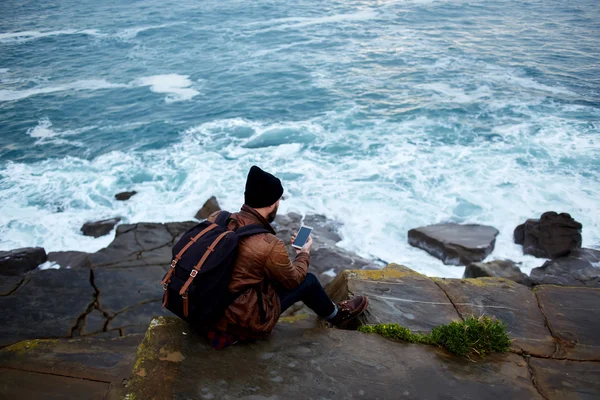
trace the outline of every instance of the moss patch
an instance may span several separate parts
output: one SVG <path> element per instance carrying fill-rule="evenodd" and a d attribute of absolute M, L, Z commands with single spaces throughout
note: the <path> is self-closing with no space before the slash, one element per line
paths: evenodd
<path fill-rule="evenodd" d="M 506 332 L 506 326 L 503 322 L 484 316 L 477 318 L 471 316 L 460 322 L 454 321 L 449 324 L 437 326 L 427 335 L 412 332 L 408 329 L 397 324 L 381 324 L 360 326 L 359 331 L 367 333 L 377 333 L 387 338 L 406 341 L 413 343 L 421 343 L 434 345 L 442 347 L 455 354 L 468 357 L 471 355 L 476 354 L 483 358 L 488 354 L 496 352 L 503 353 L 510 350 L 510 340 Z"/>
<path fill-rule="evenodd" d="M 59 341 L 55 339 L 35 339 L 33 340 L 28 340 L 19 342 L 9 346 L 6 349 L 6 351 L 17 352 L 24 352 L 33 350 L 41 344 L 48 343 L 55 343 Z"/>
<path fill-rule="evenodd" d="M 397 279 L 411 277 L 420 277 L 427 278 L 427 277 L 407 267 L 396 264 L 390 264 L 383 269 L 377 270 L 353 270 L 346 272 L 352 277 L 356 277 L 363 280 L 373 280 L 380 281 L 378 280 Z"/>
<path fill-rule="evenodd" d="M 301 314 L 296 315 L 281 317 L 279 318 L 278 322 L 288 323 L 291 324 L 307 319 L 309 316 L 309 314 L 303 313 Z"/>

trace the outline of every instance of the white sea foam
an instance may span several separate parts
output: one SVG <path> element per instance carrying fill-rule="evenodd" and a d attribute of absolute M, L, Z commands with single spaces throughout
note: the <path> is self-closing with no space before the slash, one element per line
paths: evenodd
<path fill-rule="evenodd" d="M 39 265 L 37 269 L 41 270 L 54 269 L 60 269 L 60 265 L 54 262 L 48 261 L 45 262 Z"/>
<path fill-rule="evenodd" d="M 267 25 L 267 27 L 252 31 L 252 33 L 263 33 L 272 31 L 303 28 L 309 26 L 354 21 L 364 21 L 376 18 L 377 14 L 373 9 L 364 9 L 353 13 L 331 15 L 320 17 L 307 17 L 285 18 L 272 19 L 267 21 L 262 21 L 250 24 L 249 26 L 258 25 Z"/>
<path fill-rule="evenodd" d="M 24 42 L 36 39 L 47 37 L 65 35 L 79 35 L 100 36 L 104 35 L 93 29 L 64 29 L 66 30 L 44 31 L 28 31 L 12 32 L 0 33 L 0 43 L 15 42 Z"/>
<path fill-rule="evenodd" d="M 595 222 L 600 189 L 594 179 L 547 167 L 543 158 L 529 158 L 530 166 L 524 169 L 518 162 L 529 151 L 548 147 L 543 138 L 565 135 L 581 145 L 561 148 L 562 156 L 598 157 L 598 146 L 584 146 L 585 134 L 556 120 L 540 138 L 521 133 L 526 127 L 505 124 L 496 130 L 507 139 L 468 147 L 452 144 L 432 148 L 428 133 L 437 122 L 424 117 L 392 124 L 383 121 L 367 128 L 369 133 L 343 130 L 343 120 L 351 119 L 353 110 L 311 120 L 283 123 L 269 123 L 239 119 L 218 120 L 187 129 L 181 136 L 181 141 L 167 148 L 136 153 L 112 152 L 89 161 L 70 157 L 31 164 L 9 163 L 0 182 L 5 189 L 0 193 L 0 249 L 37 245 L 44 246 L 48 251 L 82 249 L 95 252 L 113 239 L 108 236 L 96 239 L 81 236 L 79 229 L 84 222 L 118 215 L 127 216 L 124 222 L 189 220 L 208 197 L 215 194 L 224 208 L 234 210 L 242 203 L 244 183 L 249 166 L 258 164 L 282 177 L 288 200 L 281 204 L 281 212 L 320 213 L 343 223 L 341 246 L 366 256 L 402 263 L 428 275 L 460 277 L 464 268 L 446 266 L 426 253 L 407 244 L 407 231 L 414 227 L 446 221 L 490 224 L 501 230 L 491 259 L 508 258 L 521 263 L 525 273 L 545 261 L 524 255 L 521 248 L 512 242 L 512 232 L 517 225 L 548 210 L 571 212 L 583 225 L 584 247 L 600 243 L 600 228 Z M 340 146 L 367 151 L 374 140 L 387 144 L 365 158 L 325 150 L 330 146 Z M 116 202 L 112 196 L 119 191 L 134 188 L 139 192 L 130 202 Z M 294 133 L 303 139 L 290 143 L 289 139 Z M 42 126 L 39 135 L 51 128 Z"/>
<path fill-rule="evenodd" d="M 52 123 L 49 118 L 45 117 L 38 121 L 38 124 L 34 127 L 27 130 L 27 134 L 32 137 L 38 139 L 35 144 L 38 145 L 42 145 L 47 143 L 62 144 L 68 144 L 80 147 L 84 144 L 77 141 L 70 141 L 63 138 L 63 137 L 77 135 L 95 128 L 95 126 L 84 127 L 84 128 L 62 130 L 55 130 L 51 129 Z"/>
<path fill-rule="evenodd" d="M 112 83 L 102 79 L 90 79 L 46 86 L 40 86 L 28 89 L 20 90 L 14 90 L 6 89 L 0 90 L 0 102 L 5 101 L 14 101 L 37 95 L 48 94 L 59 92 L 74 91 L 93 91 L 111 89 L 129 89 L 137 87 L 149 87 L 152 92 L 163 94 L 167 94 L 165 101 L 168 103 L 179 101 L 190 100 L 200 93 L 191 87 L 193 84 L 188 76 L 176 74 L 164 74 L 138 78 L 128 83 Z"/>
<path fill-rule="evenodd" d="M 199 94 L 198 91 L 190 87 L 193 83 L 187 76 L 176 74 L 166 74 L 162 75 L 157 75 L 139 78 L 131 83 L 134 85 L 141 86 L 149 86 L 151 91 L 156 93 L 167 94 L 165 101 L 169 103 L 180 101 L 190 100 Z"/>

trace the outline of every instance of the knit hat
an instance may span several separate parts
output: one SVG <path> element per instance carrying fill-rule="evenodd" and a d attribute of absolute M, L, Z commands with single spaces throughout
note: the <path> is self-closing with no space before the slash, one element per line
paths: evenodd
<path fill-rule="evenodd" d="M 283 189 L 280 179 L 264 171 L 260 168 L 256 166 L 252 166 L 248 174 L 245 189 L 245 204 L 253 208 L 261 208 L 270 206 L 277 202 L 282 197 Z"/>

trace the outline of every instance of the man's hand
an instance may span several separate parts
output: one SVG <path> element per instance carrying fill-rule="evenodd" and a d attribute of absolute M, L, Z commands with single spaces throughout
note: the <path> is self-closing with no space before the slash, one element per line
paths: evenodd
<path fill-rule="evenodd" d="M 311 236 L 309 236 L 307 241 L 301 249 L 299 249 L 295 248 L 297 254 L 302 253 L 300 252 L 305 252 L 310 254 L 310 249 L 311 251 L 313 241 Z M 295 240 L 297 235 L 295 234 L 293 234 L 291 243 L 293 244 Z"/>

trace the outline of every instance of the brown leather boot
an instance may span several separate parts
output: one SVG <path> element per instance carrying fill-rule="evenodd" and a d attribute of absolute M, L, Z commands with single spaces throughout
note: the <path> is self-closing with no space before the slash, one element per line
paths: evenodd
<path fill-rule="evenodd" d="M 357 296 L 353 298 L 339 303 L 338 304 L 338 312 L 335 317 L 327 321 L 335 326 L 339 328 L 343 328 L 348 322 L 353 320 L 359 316 L 365 311 L 368 306 L 368 297 L 364 296 Z"/>

